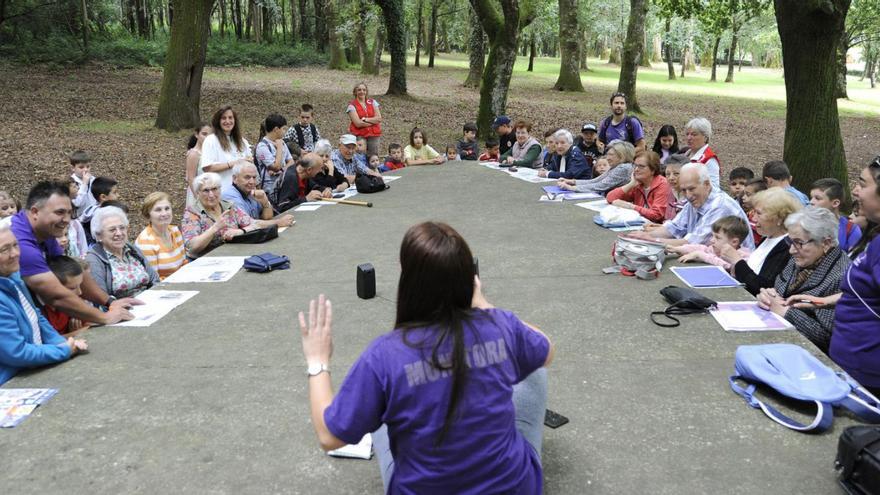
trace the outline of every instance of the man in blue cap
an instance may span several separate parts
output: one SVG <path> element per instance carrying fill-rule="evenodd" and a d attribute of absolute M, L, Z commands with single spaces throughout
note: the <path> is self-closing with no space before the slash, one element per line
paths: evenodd
<path fill-rule="evenodd" d="M 517 139 L 513 128 L 511 119 L 507 115 L 496 116 L 493 122 L 492 127 L 499 139 L 500 150 L 500 154 L 503 155 L 512 148 Z"/>

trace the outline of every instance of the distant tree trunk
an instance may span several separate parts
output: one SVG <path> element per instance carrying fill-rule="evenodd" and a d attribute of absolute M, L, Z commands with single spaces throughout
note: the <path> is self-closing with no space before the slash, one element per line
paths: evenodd
<path fill-rule="evenodd" d="M 414 67 L 420 67 L 420 56 L 422 47 L 423 35 L 423 0 L 418 0 L 417 7 L 416 6 L 417 12 L 416 17 L 417 29 L 415 53 Z"/>
<path fill-rule="evenodd" d="M 241 1 L 243 0 L 234 0 L 235 26 L 235 30 L 237 39 L 240 40 L 242 39 L 244 34 L 243 24 L 243 15 Z"/>
<path fill-rule="evenodd" d="M 480 86 L 480 100 L 477 119 L 478 135 L 487 136 L 491 134 L 491 122 L 496 115 L 503 115 L 506 111 L 506 105 L 511 77 L 517 54 L 517 43 L 520 26 L 520 13 L 518 0 L 500 0 L 501 12 L 496 9 L 490 0 L 470 0 L 489 39 L 489 51 Z"/>
<path fill-rule="evenodd" d="M 377 53 L 381 50 L 381 46 L 384 42 L 382 35 L 382 30 L 377 28 L 375 34 L 373 45 L 371 49 L 364 41 L 364 46 L 361 63 L 361 73 L 374 75 L 379 73 L 379 69 Z M 365 8 L 366 4 L 361 3 Z"/>
<path fill-rule="evenodd" d="M 618 87 L 618 91 L 626 94 L 627 108 L 637 112 L 641 112 L 636 92 L 636 87 L 639 62 L 644 46 L 645 19 L 648 7 L 646 0 L 630 0 L 630 13 L 624 46 Z"/>
<path fill-rule="evenodd" d="M 280 0 L 279 2 L 281 10 L 281 25 L 282 29 L 283 41 L 285 44 L 287 41 L 287 17 L 286 12 L 287 8 L 287 4 L 284 0 Z M 291 2 L 292 7 L 293 2 Z"/>
<path fill-rule="evenodd" d="M 374 50 L 373 48 L 374 56 L 374 66 L 375 68 L 373 74 L 378 74 L 381 66 L 381 59 L 384 48 L 386 41 L 386 35 L 384 26 L 377 26 L 375 39 Z"/>
<path fill-rule="evenodd" d="M 429 55 L 428 68 L 433 68 L 434 64 L 436 49 L 437 27 L 438 15 L 438 11 L 440 4 L 440 0 L 431 0 L 431 7 L 430 28 L 428 44 Z"/>
<path fill-rule="evenodd" d="M 324 52 L 326 49 L 328 41 L 328 33 L 324 19 L 325 5 L 324 5 L 327 0 L 313 0 L 314 12 L 314 30 L 315 46 L 319 51 Z"/>
<path fill-rule="evenodd" d="M 534 61 L 536 54 L 536 47 L 535 36 L 533 32 L 530 37 L 529 48 L 529 61 L 527 71 L 532 73 L 534 70 Z"/>
<path fill-rule="evenodd" d="M 837 73 L 835 93 L 836 98 L 848 98 L 847 91 L 847 74 L 846 57 L 849 40 L 848 34 L 844 31 L 838 44 L 837 49 L 837 57 L 836 61 Z"/>
<path fill-rule="evenodd" d="M 652 68 L 651 61 L 651 57 L 648 43 L 647 34 L 646 30 L 643 36 L 641 54 L 639 62 L 640 67 Z"/>
<path fill-rule="evenodd" d="M 612 64 L 619 65 L 621 62 L 621 51 L 620 47 L 616 46 L 612 46 L 609 55 L 608 60 L 608 64 Z"/>
<path fill-rule="evenodd" d="M 407 95 L 406 70 L 406 34 L 404 24 L 404 15 L 403 0 L 375 0 L 383 12 L 391 57 L 391 67 L 389 79 L 389 86 L 386 94 L 393 95 Z"/>
<path fill-rule="evenodd" d="M 841 135 L 835 90 L 838 73 L 838 45 L 842 39 L 847 12 L 850 4 L 850 0 L 827 0 L 823 2 L 808 2 L 801 0 L 775 0 L 775 13 L 782 47 L 784 77 L 786 89 L 786 125 L 783 156 L 792 173 L 794 186 L 802 190 L 807 189 L 812 182 L 820 178 L 833 177 L 846 184 L 848 180 L 844 148 Z"/>
<path fill-rule="evenodd" d="M 81 24 L 82 36 L 84 51 L 88 53 L 89 47 L 89 21 L 87 8 L 87 4 L 86 0 L 81 0 L 80 4 L 81 16 Z"/>
<path fill-rule="evenodd" d="M 337 33 L 336 0 L 324 0 L 324 23 L 326 31 L 328 35 L 329 41 L 330 56 L 328 65 L 330 69 L 344 69 L 346 64 L 346 59 L 344 49 L 342 45 L 342 41 Z"/>
<path fill-rule="evenodd" d="M 671 48 L 671 41 L 670 43 L 671 35 L 670 33 L 671 29 L 671 19 L 668 17 L 665 21 L 665 34 L 664 47 L 665 57 L 667 62 L 668 74 L 668 80 L 675 80 L 676 78 L 672 57 Z"/>
<path fill-rule="evenodd" d="M 219 0 L 220 19 L 219 28 L 219 32 L 221 37 L 225 38 L 225 32 L 227 20 L 226 4 L 225 0 Z"/>
<path fill-rule="evenodd" d="M 578 0 L 558 0 L 559 17 L 559 34 L 561 57 L 558 79 L 554 85 L 554 89 L 562 91 L 568 91 L 583 92 L 584 90 L 579 71 L 578 46 L 579 37 L 577 12 Z"/>
<path fill-rule="evenodd" d="M 657 33 L 653 38 L 653 47 L 651 59 L 651 62 L 656 63 L 660 63 L 663 61 L 662 48 L 662 37 Z"/>
<path fill-rule="evenodd" d="M 485 34 L 478 18 L 472 8 L 468 17 L 470 25 L 469 52 L 469 71 L 468 76 L 464 84 L 465 87 L 479 88 L 485 64 Z"/>
<path fill-rule="evenodd" d="M 358 15 L 360 20 L 357 24 L 355 34 L 355 40 L 357 56 L 357 61 L 351 60 L 352 63 L 361 64 L 362 73 L 366 73 L 363 65 L 371 65 L 372 60 L 368 61 L 373 56 L 368 48 L 366 38 L 366 29 L 367 5 L 366 0 L 358 0 Z"/>
<path fill-rule="evenodd" d="M 588 33 L 585 28 L 582 32 L 582 36 L 580 36 L 578 41 L 579 59 L 579 70 L 588 70 Z"/>
<path fill-rule="evenodd" d="M 717 68 L 717 56 L 720 43 L 721 39 L 720 35 L 715 37 L 715 40 L 713 46 L 711 65 L 711 75 L 710 82 L 717 82 L 716 76 Z"/>
<path fill-rule="evenodd" d="M 314 40 L 311 31 L 311 24 L 308 20 L 307 12 L 308 10 L 308 0 L 298 0 L 299 8 L 299 29 L 301 40 L 305 41 Z"/>
<path fill-rule="evenodd" d="M 258 44 L 262 42 L 262 8 L 257 2 L 257 0 L 251 0 L 249 6 L 251 22 L 252 22 L 252 29 L 254 40 Z"/>
<path fill-rule="evenodd" d="M 724 83 L 734 83 L 734 66 L 736 61 L 735 56 L 737 52 L 738 35 L 737 31 L 732 34 L 731 44 L 728 55 L 728 72 Z"/>
<path fill-rule="evenodd" d="M 199 111 L 201 83 L 203 74 L 213 0 L 175 0 L 176 6 L 175 21 L 172 25 L 171 34 L 167 50 L 159 99 L 157 118 L 155 124 L 157 128 L 175 132 L 183 128 L 192 128 L 201 120 Z"/>

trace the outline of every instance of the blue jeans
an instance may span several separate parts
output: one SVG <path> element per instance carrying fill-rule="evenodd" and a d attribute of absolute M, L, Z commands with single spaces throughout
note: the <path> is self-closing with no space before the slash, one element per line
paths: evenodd
<path fill-rule="evenodd" d="M 514 385 L 512 398 L 515 408 L 515 424 L 516 428 L 534 450 L 540 459 L 541 455 L 543 424 L 546 406 L 547 390 L 547 373 L 546 368 L 539 368 L 518 384 Z M 383 424 L 379 429 L 372 433 L 373 446 L 379 466 L 385 493 L 388 493 L 389 484 L 394 470 L 394 462 L 387 430 L 387 425 Z"/>

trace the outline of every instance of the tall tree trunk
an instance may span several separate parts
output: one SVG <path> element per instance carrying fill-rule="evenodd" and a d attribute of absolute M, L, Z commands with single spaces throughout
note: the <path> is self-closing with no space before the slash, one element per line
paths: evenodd
<path fill-rule="evenodd" d="M 561 57 L 558 79 L 554 85 L 554 90 L 567 91 L 584 92 L 584 88 L 579 73 L 578 45 L 579 37 L 577 12 L 578 0 L 558 0 L 559 20 L 559 34 Z"/>
<path fill-rule="evenodd" d="M 423 0 L 418 0 L 417 7 L 417 13 L 416 15 L 417 29 L 414 66 L 419 68 L 420 64 L 420 56 L 422 47 L 423 35 Z"/>
<path fill-rule="evenodd" d="M 487 136 L 491 134 L 491 123 L 495 116 L 505 114 L 509 87 L 516 56 L 517 43 L 520 26 L 520 10 L 518 0 L 500 0 L 501 12 L 496 9 L 491 0 L 470 0 L 480 22 L 489 39 L 489 51 L 480 87 L 480 100 L 477 119 L 478 135 Z"/>
<path fill-rule="evenodd" d="M 845 29 L 844 24 L 850 0 L 807 1 L 801 0 L 775 0 L 775 14 L 782 47 L 784 76 L 786 91 L 786 125 L 783 156 L 792 173 L 794 186 L 802 190 L 807 189 L 812 182 L 820 178 L 833 177 L 844 183 L 848 182 L 843 142 L 841 137 L 835 88 L 838 68 L 838 47 Z"/>
<path fill-rule="evenodd" d="M 836 61 L 837 73 L 835 95 L 838 98 L 848 98 L 847 91 L 847 74 L 846 57 L 849 41 L 849 35 L 844 31 L 838 44 L 837 49 L 837 57 Z"/>
<path fill-rule="evenodd" d="M 225 37 L 225 33 L 227 21 L 227 17 L 226 2 L 225 0 L 219 0 L 220 20 L 219 29 L 219 33 L 221 37 Z"/>
<path fill-rule="evenodd" d="M 89 20 L 88 15 L 87 4 L 86 0 L 81 0 L 80 4 L 81 16 L 81 25 L 83 45 L 84 51 L 87 53 L 89 49 Z"/>
<path fill-rule="evenodd" d="M 638 101 L 636 91 L 637 76 L 639 67 L 639 62 L 644 46 L 645 19 L 647 12 L 647 0 L 630 0 L 630 13 L 624 46 L 618 87 L 618 91 L 626 94 L 627 108 L 637 112 L 641 111 Z"/>
<path fill-rule="evenodd" d="M 258 0 L 250 0 L 249 9 L 251 14 L 252 30 L 255 43 L 262 43 L 262 10 L 261 6 L 258 2 Z"/>
<path fill-rule="evenodd" d="M 485 65 L 485 35 L 481 24 L 472 7 L 468 17 L 470 25 L 469 50 L 469 71 L 468 76 L 464 84 L 465 87 L 479 88 L 482 75 Z"/>
<path fill-rule="evenodd" d="M 175 132 L 183 128 L 192 128 L 201 120 L 199 111 L 201 84 L 203 74 L 213 0 L 175 0 L 175 17 L 167 50 L 159 99 L 158 112 L 155 127 Z"/>
<path fill-rule="evenodd" d="M 374 66 L 375 68 L 373 74 L 378 75 L 381 65 L 381 59 L 385 45 L 386 39 L 386 34 L 384 26 L 377 26 L 376 33 L 376 37 L 374 45 Z"/>
<path fill-rule="evenodd" d="M 235 24 L 235 30 L 237 39 L 240 40 L 243 38 L 244 34 L 243 23 L 242 0 L 234 0 Z"/>
<path fill-rule="evenodd" d="M 342 41 L 337 31 L 337 17 L 335 0 L 324 0 L 324 24 L 328 35 L 329 41 L 330 56 L 328 65 L 330 69 L 344 69 L 346 64 L 346 59 L 344 49 L 342 45 Z"/>
<path fill-rule="evenodd" d="M 717 82 L 716 74 L 717 72 L 717 59 L 718 51 L 721 39 L 719 34 L 715 39 L 713 46 L 711 65 L 711 75 L 710 82 Z"/>
<path fill-rule="evenodd" d="M 656 34 L 653 38 L 651 62 L 656 63 L 660 63 L 663 61 L 662 48 L 662 38 L 660 34 Z"/>
<path fill-rule="evenodd" d="M 736 61 L 735 56 L 737 52 L 738 36 L 738 32 L 734 31 L 732 34 L 731 44 L 728 55 L 728 70 L 727 75 L 725 79 L 725 83 L 734 83 L 734 66 Z"/>
<path fill-rule="evenodd" d="M 372 73 L 366 72 L 365 65 L 371 65 L 372 60 L 367 61 L 373 57 L 367 45 L 366 36 L 367 5 L 366 0 L 358 0 L 358 15 L 360 20 L 357 24 L 355 34 L 355 41 L 357 56 L 357 61 L 352 60 L 351 62 L 361 64 L 362 73 Z"/>
<path fill-rule="evenodd" d="M 375 0 L 383 12 L 391 57 L 391 67 L 389 79 L 389 86 L 386 94 L 393 95 L 407 95 L 406 70 L 406 34 L 404 24 L 404 15 L 403 0 Z"/>
<path fill-rule="evenodd" d="M 665 33 L 664 48 L 665 56 L 667 64 L 668 72 L 668 80 L 675 80 L 676 78 L 672 57 L 671 48 L 671 19 L 667 18 L 665 21 Z"/>
<path fill-rule="evenodd" d="M 588 44 L 588 33 L 586 29 L 583 29 L 580 36 L 578 40 L 579 62 L 579 70 L 588 70 L 588 51 L 589 53 Z"/>
<path fill-rule="evenodd" d="M 434 64 L 436 49 L 437 28 L 438 16 L 438 11 L 441 0 L 431 0 L 431 7 L 430 28 L 428 44 L 429 55 L 428 68 L 433 68 Z"/>
<path fill-rule="evenodd" d="M 377 28 L 375 32 L 374 40 L 372 48 L 365 41 L 362 54 L 361 67 L 361 73 L 374 75 L 379 73 L 379 69 L 377 53 L 381 50 L 381 46 L 384 42 L 381 29 Z M 366 6 L 365 2 L 360 5 Z"/>
<path fill-rule="evenodd" d="M 651 61 L 651 57 L 648 42 L 647 35 L 647 31 L 645 31 L 643 36 L 641 54 L 639 62 L 640 67 L 652 68 Z"/>
<path fill-rule="evenodd" d="M 313 40 L 311 29 L 311 24 L 308 18 L 308 0 L 298 0 L 299 14 L 299 25 L 300 39 L 303 41 Z"/>
<path fill-rule="evenodd" d="M 536 44 L 534 32 L 531 33 L 529 44 L 529 59 L 527 71 L 532 73 L 534 70 L 534 62 L 536 54 Z"/>
<path fill-rule="evenodd" d="M 319 51 L 324 52 L 326 49 L 328 41 L 328 32 L 326 28 L 324 17 L 325 7 L 324 3 L 328 0 L 313 0 L 314 12 L 314 31 L 315 45 Z"/>

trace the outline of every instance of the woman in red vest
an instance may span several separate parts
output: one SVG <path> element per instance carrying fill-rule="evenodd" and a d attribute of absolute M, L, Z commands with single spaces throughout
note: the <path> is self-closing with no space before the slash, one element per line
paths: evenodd
<path fill-rule="evenodd" d="M 375 155 L 379 155 L 379 142 L 381 134 L 381 126 L 382 118 L 378 102 L 372 98 L 368 98 L 368 92 L 367 85 L 363 82 L 359 82 L 353 89 L 354 98 L 349 104 L 346 111 L 351 121 L 349 131 L 356 136 L 363 137 L 366 139 L 367 149 L 367 156 Z"/>
<path fill-rule="evenodd" d="M 686 141 L 689 149 L 686 154 L 692 163 L 701 163 L 707 167 L 709 172 L 711 182 L 714 190 L 721 191 L 720 185 L 721 165 L 717 156 L 709 145 L 709 141 L 712 136 L 712 126 L 708 119 L 701 117 L 697 117 L 689 121 L 686 126 Z"/>

